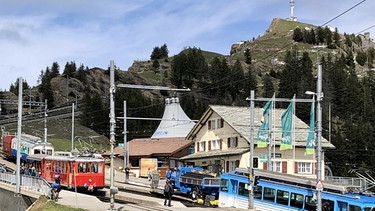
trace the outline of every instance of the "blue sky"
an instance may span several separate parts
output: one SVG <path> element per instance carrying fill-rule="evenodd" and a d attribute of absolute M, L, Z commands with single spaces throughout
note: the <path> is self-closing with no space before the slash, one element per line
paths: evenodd
<path fill-rule="evenodd" d="M 288 18 L 290 14 L 289 0 L 182 0 L 104 0 L 0 0 L 0 90 L 9 89 L 10 84 L 15 82 L 17 78 L 22 76 L 31 86 L 37 85 L 37 80 L 41 70 L 55 62 L 60 63 L 60 74 L 67 62 L 75 61 L 77 65 L 83 64 L 90 68 L 94 67 L 107 68 L 112 59 L 121 70 L 127 70 L 135 60 L 148 60 L 154 47 L 167 44 L 170 56 L 177 54 L 186 47 L 198 47 L 202 49 L 228 55 L 232 44 L 245 40 L 249 40 L 263 34 L 270 24 L 273 18 Z M 295 0 L 294 14 L 300 22 L 309 23 L 320 26 L 363 0 Z M 357 33 L 375 24 L 375 1 L 367 0 L 352 10 L 327 25 L 338 28 L 340 33 Z M 373 38 L 375 33 L 375 27 L 368 30 Z"/>

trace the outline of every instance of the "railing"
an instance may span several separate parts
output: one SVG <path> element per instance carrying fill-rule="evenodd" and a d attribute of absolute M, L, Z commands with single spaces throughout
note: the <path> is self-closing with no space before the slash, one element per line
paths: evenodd
<path fill-rule="evenodd" d="M 50 197 L 51 195 L 51 186 L 47 181 L 40 177 L 35 177 L 21 174 L 20 182 L 20 186 L 25 187 L 23 188 L 28 189 L 36 191 L 41 193 L 41 195 L 46 195 L 44 196 Z M 0 173 L 0 182 L 9 184 L 14 185 L 16 185 L 16 174 L 15 174 L 7 172 L 5 173 Z"/>
<path fill-rule="evenodd" d="M 368 184 L 367 184 L 366 180 L 362 178 L 352 177 L 343 177 L 327 176 L 326 178 L 325 176 L 325 181 L 336 183 L 344 185 L 352 186 L 357 187 L 363 189 L 367 189 Z"/>

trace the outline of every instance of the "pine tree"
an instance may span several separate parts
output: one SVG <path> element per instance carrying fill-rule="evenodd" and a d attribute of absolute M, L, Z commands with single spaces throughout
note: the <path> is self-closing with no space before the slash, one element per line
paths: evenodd
<path fill-rule="evenodd" d="M 297 27 L 293 32 L 293 40 L 296 42 L 302 42 L 303 40 L 303 34 L 301 29 Z"/>
<path fill-rule="evenodd" d="M 51 76 L 49 77 L 53 78 L 58 76 L 59 74 L 59 70 L 60 68 L 58 63 L 56 62 L 55 61 L 52 65 L 51 70 Z"/>
<path fill-rule="evenodd" d="M 73 75 L 76 71 L 77 69 L 76 65 L 74 61 L 69 62 L 71 63 L 67 62 L 64 69 L 63 74 L 69 76 L 69 77 L 73 77 Z"/>
<path fill-rule="evenodd" d="M 244 54 L 245 58 L 245 63 L 250 65 L 252 63 L 252 59 L 251 55 L 250 50 L 251 49 L 247 48 Z"/>
<path fill-rule="evenodd" d="M 164 58 L 168 58 L 169 51 L 167 46 L 168 45 L 164 44 L 160 47 L 160 54 L 161 58 L 160 59 Z"/>

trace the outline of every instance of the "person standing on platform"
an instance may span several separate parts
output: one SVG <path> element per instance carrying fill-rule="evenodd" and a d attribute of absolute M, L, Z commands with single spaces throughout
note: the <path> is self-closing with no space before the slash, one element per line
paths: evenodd
<path fill-rule="evenodd" d="M 128 182 L 129 178 L 130 168 L 127 166 L 125 169 L 125 182 Z"/>
<path fill-rule="evenodd" d="M 171 203 L 172 196 L 174 192 L 173 187 L 170 183 L 170 182 L 167 178 L 166 183 L 164 187 L 164 195 L 165 197 L 164 206 L 168 206 L 170 207 L 172 206 Z M 167 203 L 168 201 L 168 205 Z"/>

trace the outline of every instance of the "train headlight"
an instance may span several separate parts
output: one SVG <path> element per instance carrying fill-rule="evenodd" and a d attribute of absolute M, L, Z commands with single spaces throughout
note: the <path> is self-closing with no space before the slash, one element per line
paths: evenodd
<path fill-rule="evenodd" d="M 91 179 L 88 180 L 90 184 L 92 181 Z"/>

